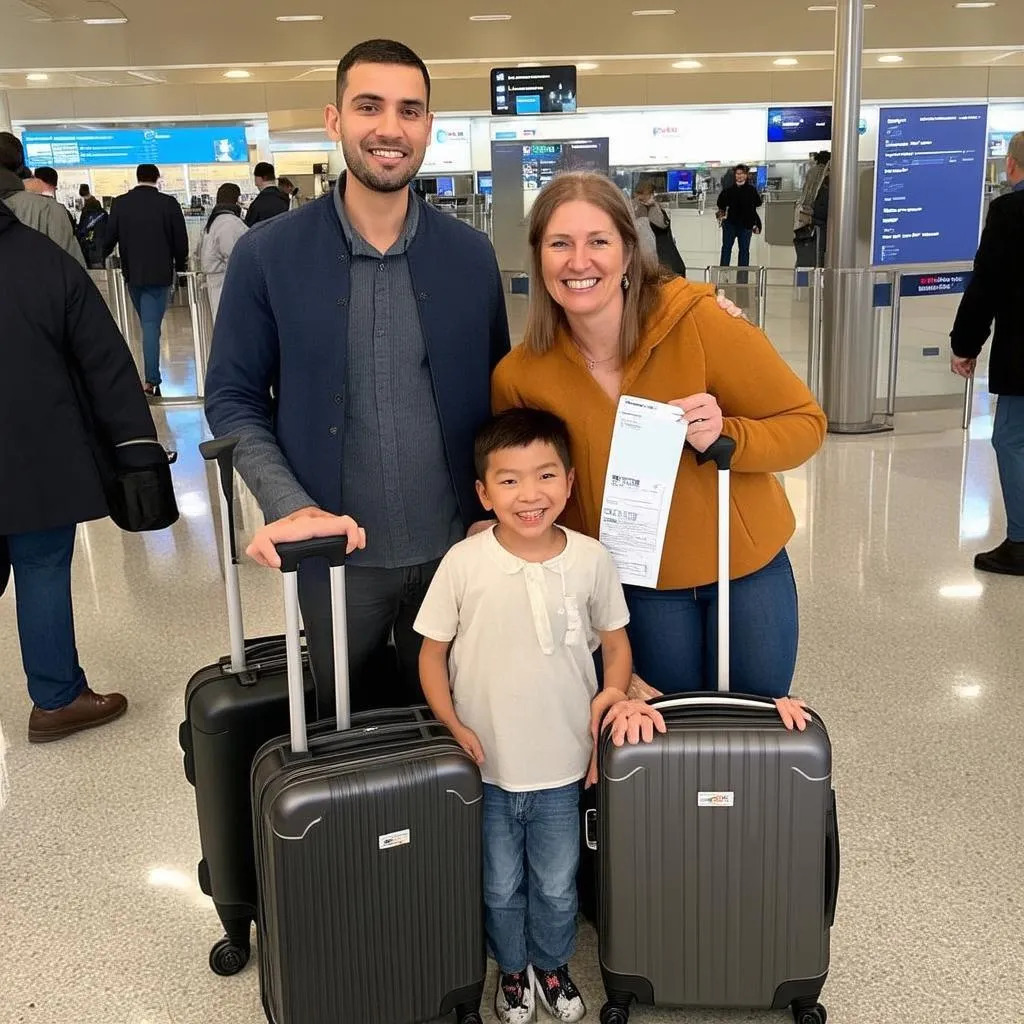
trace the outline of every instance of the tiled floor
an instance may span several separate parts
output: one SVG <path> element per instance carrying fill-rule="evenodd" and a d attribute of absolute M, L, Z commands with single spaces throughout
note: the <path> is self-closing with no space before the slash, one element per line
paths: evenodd
<path fill-rule="evenodd" d="M 1013 1024 L 1024 1013 L 1024 803 L 1021 799 L 1021 736 L 1024 732 L 1024 581 L 981 576 L 971 569 L 971 554 L 1003 537 L 1004 521 L 995 483 L 988 402 L 980 399 L 971 435 L 961 433 L 954 410 L 900 417 L 894 435 L 829 439 L 821 457 L 785 480 L 800 523 L 791 550 L 801 592 L 802 640 L 795 692 L 812 701 L 833 734 L 842 831 L 843 877 L 826 1001 L 835 1024 Z M 194 880 L 198 848 L 192 791 L 183 777 L 176 735 L 187 677 L 226 649 L 212 481 L 195 449 L 205 430 L 198 406 L 159 409 L 161 431 L 180 451 L 175 477 L 183 518 L 164 535 L 123 535 L 108 521 L 81 527 L 75 570 L 75 597 L 81 658 L 95 688 L 121 688 L 132 700 L 127 718 L 108 728 L 43 747 L 29 747 L 24 734 L 29 707 L 21 676 L 11 595 L 0 601 L 0 718 L 8 735 L 11 795 L 0 821 L 0 1024 L 257 1024 L 262 1019 L 255 968 L 227 980 L 211 975 L 206 958 L 220 925 Z M 279 629 L 280 599 L 276 575 L 247 563 L 242 569 L 247 624 L 253 633 Z M 786 1021 L 788 1014 L 635 1011 L 633 1021 L 705 1024 Z M 584 929 L 576 968 L 595 1019 L 601 1002 L 592 931 Z"/>

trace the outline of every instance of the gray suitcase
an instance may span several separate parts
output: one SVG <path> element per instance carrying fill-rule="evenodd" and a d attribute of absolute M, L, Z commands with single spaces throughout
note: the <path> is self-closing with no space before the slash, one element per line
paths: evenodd
<path fill-rule="evenodd" d="M 426 708 L 403 709 L 374 712 L 349 717 L 344 582 L 345 538 L 279 545 L 285 586 L 286 630 L 291 735 L 262 746 L 252 766 L 252 794 L 259 901 L 257 921 L 263 1006 L 271 1024 L 414 1024 L 456 1011 L 461 1024 L 477 1024 L 486 968 L 482 890 L 482 782 L 477 766 Z M 310 557 L 328 557 L 334 611 L 337 729 L 307 735 L 302 691 L 296 570 L 300 561 Z"/>
<path fill-rule="evenodd" d="M 599 750 L 600 776 L 598 807 L 587 820 L 588 842 L 598 855 L 598 926 L 600 963 L 608 1000 L 601 1014 L 601 1024 L 626 1024 L 632 1002 L 682 1008 L 791 1008 L 798 1024 L 824 1024 L 827 1014 L 819 999 L 829 968 L 830 930 L 834 920 L 839 880 L 839 845 L 829 737 L 816 713 L 804 732 L 786 730 L 771 699 L 729 693 L 729 466 L 735 443 L 725 437 L 698 461 L 715 461 L 719 470 L 719 694 L 697 693 L 656 699 L 669 730 L 649 744 L 614 746 L 605 735 Z"/>

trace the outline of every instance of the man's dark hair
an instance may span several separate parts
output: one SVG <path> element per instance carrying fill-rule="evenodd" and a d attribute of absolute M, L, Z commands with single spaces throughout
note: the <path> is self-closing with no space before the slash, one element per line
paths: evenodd
<path fill-rule="evenodd" d="M 734 173 L 739 172 L 743 172 L 749 174 L 750 170 L 749 166 L 745 164 L 737 164 L 734 168 Z"/>
<path fill-rule="evenodd" d="M 396 41 L 384 39 L 375 39 L 362 42 L 354 46 L 339 62 L 336 78 L 336 95 L 339 106 L 346 86 L 348 72 L 355 65 L 360 63 L 379 64 L 394 64 L 415 67 L 419 69 L 423 77 L 426 89 L 428 108 L 431 94 L 431 82 L 428 70 L 422 59 L 406 45 Z"/>
<path fill-rule="evenodd" d="M 273 164 L 263 161 L 255 165 L 253 172 L 253 177 L 266 181 L 276 181 L 276 173 Z"/>
<path fill-rule="evenodd" d="M 91 195 L 89 183 L 84 183 L 79 185 L 79 196 L 82 198 L 86 198 Z"/>
<path fill-rule="evenodd" d="M 831 158 L 831 154 L 830 151 L 820 151 L 815 154 L 815 160 L 817 164 L 823 166 L 829 163 Z"/>
<path fill-rule="evenodd" d="M 474 459 L 477 478 L 482 482 L 485 478 L 490 456 L 494 453 L 509 448 L 524 448 L 536 442 L 548 443 L 555 449 L 566 471 L 572 468 L 568 428 L 561 418 L 547 411 L 528 408 L 514 408 L 492 417 L 477 433 L 474 448 Z"/>
<path fill-rule="evenodd" d="M 141 183 L 155 184 L 159 181 L 160 175 L 159 169 L 155 164 L 145 163 L 137 166 L 136 177 L 138 182 Z"/>
<path fill-rule="evenodd" d="M 56 189 L 58 185 L 58 174 L 56 170 L 51 167 L 44 166 L 34 169 L 34 177 L 43 182 L 50 187 Z"/>
<path fill-rule="evenodd" d="M 237 204 L 239 200 L 241 192 L 240 188 L 236 183 L 227 182 L 220 185 L 216 194 L 216 205 L 228 205 Z"/>
<path fill-rule="evenodd" d="M 24 152 L 21 141 L 16 136 L 9 132 L 3 131 L 0 135 L 0 166 L 17 174 L 23 166 L 24 160 Z"/>

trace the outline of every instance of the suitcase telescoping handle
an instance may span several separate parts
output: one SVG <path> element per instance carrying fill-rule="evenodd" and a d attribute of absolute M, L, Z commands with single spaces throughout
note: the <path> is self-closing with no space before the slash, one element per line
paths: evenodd
<path fill-rule="evenodd" d="M 730 500 L 731 464 L 736 448 L 735 440 L 723 434 L 702 453 L 697 454 L 698 466 L 714 461 L 718 470 L 718 569 L 717 573 L 718 587 L 718 690 L 726 693 L 730 688 Z"/>
<path fill-rule="evenodd" d="M 277 544 L 276 549 L 280 558 L 284 589 L 286 628 L 286 644 L 291 748 L 293 753 L 308 753 L 308 745 L 300 639 L 300 619 L 297 572 L 300 564 L 308 558 L 325 558 L 330 566 L 336 711 L 338 732 L 350 727 L 350 712 L 345 579 L 344 573 L 348 540 L 344 535 Z"/>
<path fill-rule="evenodd" d="M 233 456 L 239 439 L 233 435 L 206 441 L 199 445 L 200 452 L 205 461 L 216 462 L 218 471 L 221 511 L 222 543 L 230 646 L 230 670 L 236 674 L 242 673 L 246 667 L 242 606 L 241 602 L 238 571 L 238 557 L 234 517 Z"/>

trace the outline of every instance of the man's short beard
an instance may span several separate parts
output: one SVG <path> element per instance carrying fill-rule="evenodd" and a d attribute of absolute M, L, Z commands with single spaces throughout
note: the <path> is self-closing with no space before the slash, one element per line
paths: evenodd
<path fill-rule="evenodd" d="M 343 140 L 342 147 L 347 169 L 366 188 L 379 193 L 394 193 L 405 189 L 416 176 L 419 171 L 422 161 L 411 167 L 409 173 L 395 179 L 378 175 L 371 171 L 361 147 L 350 148 Z"/>

